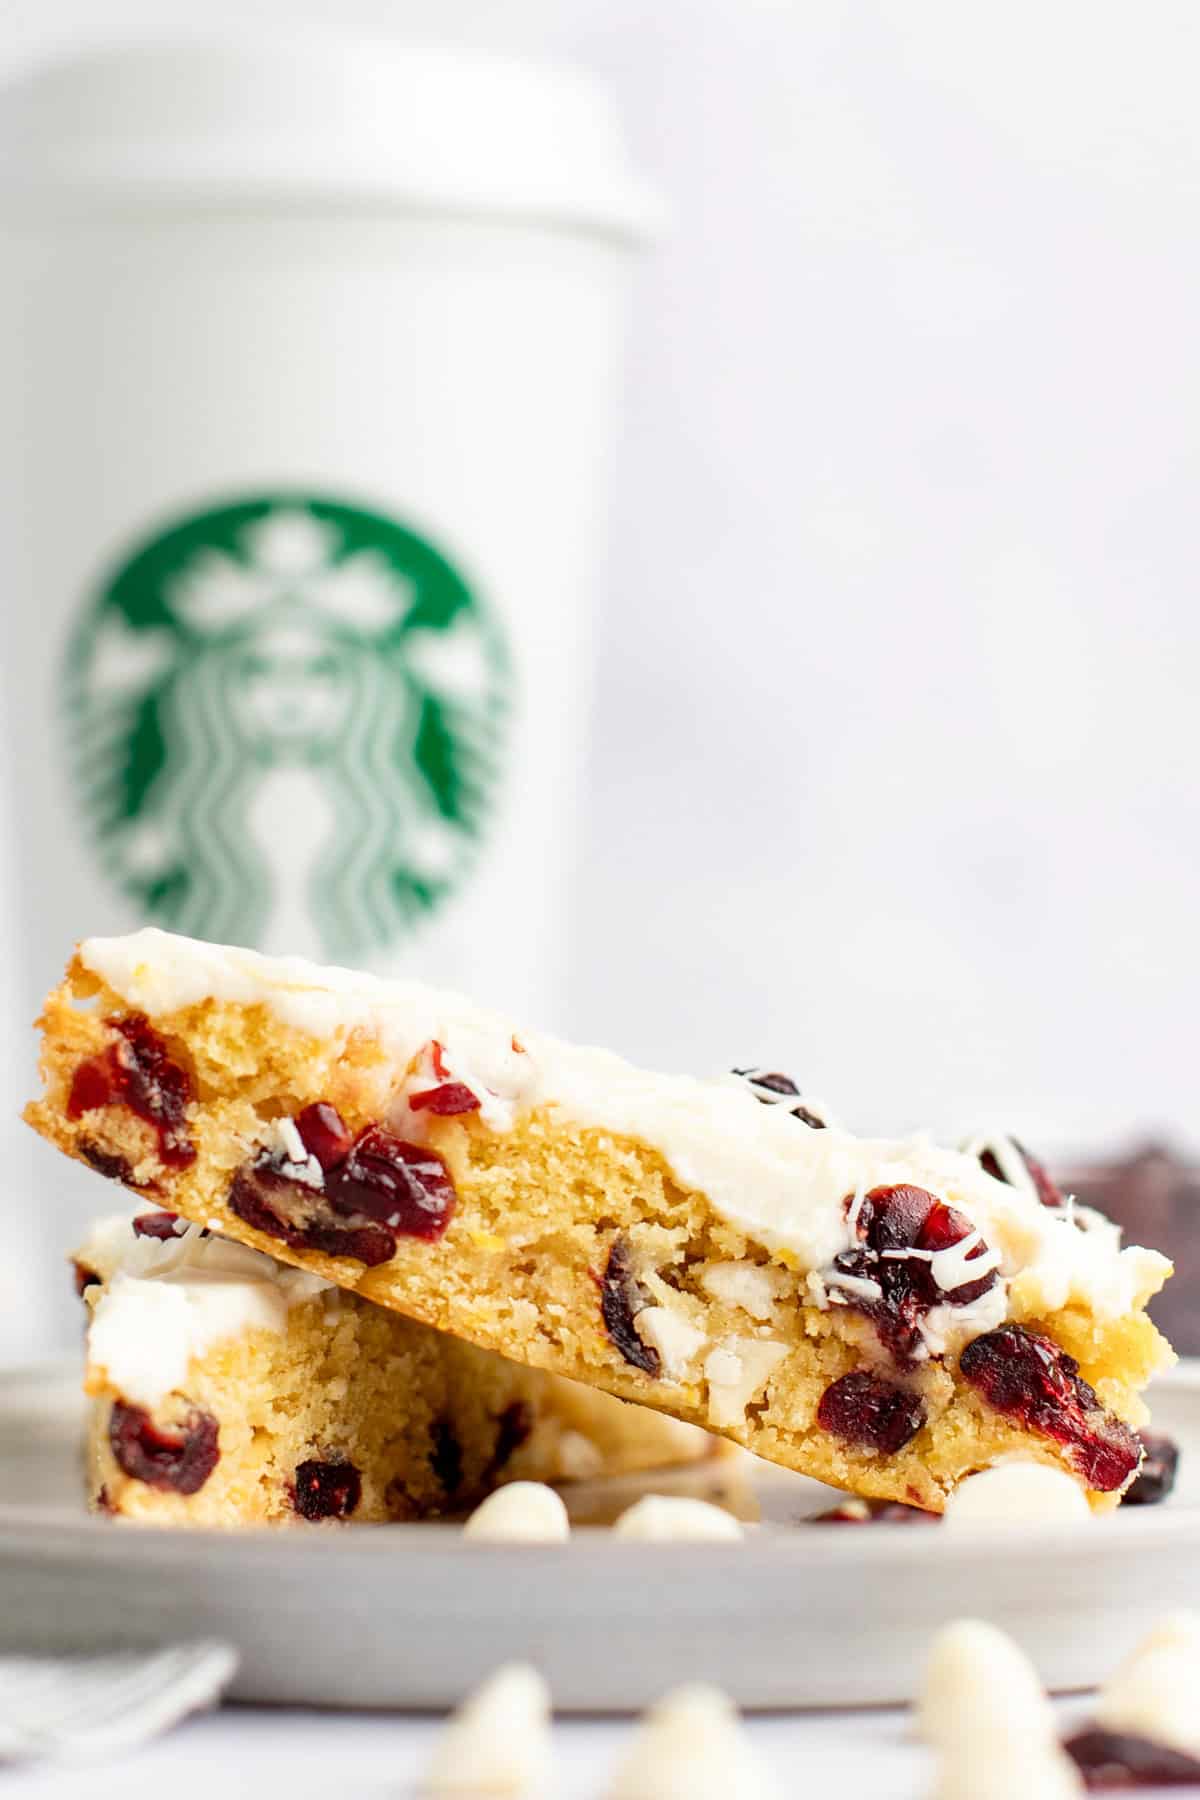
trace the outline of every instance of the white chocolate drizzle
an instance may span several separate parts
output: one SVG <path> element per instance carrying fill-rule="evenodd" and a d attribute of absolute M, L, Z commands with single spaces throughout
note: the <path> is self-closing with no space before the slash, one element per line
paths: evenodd
<path fill-rule="evenodd" d="M 640 1071 L 608 1052 L 565 1044 L 491 1015 L 463 999 L 413 982 L 388 980 L 191 940 L 148 928 L 125 937 L 87 940 L 79 959 L 126 1004 L 160 1020 L 205 1002 L 267 1006 L 283 1024 L 305 1033 L 333 1068 L 355 1031 L 374 1036 L 392 1069 L 390 1093 L 395 1095 L 423 1045 L 436 1040 L 458 1074 L 502 1101 L 515 1122 L 534 1108 L 573 1130 L 588 1129 L 641 1143 L 659 1155 L 681 1187 L 704 1193 L 715 1213 L 755 1244 L 799 1271 L 827 1271 L 847 1244 L 846 1196 L 897 1183 L 920 1186 L 962 1213 L 996 1254 L 1005 1279 L 1020 1290 L 1023 1311 L 1043 1317 L 1077 1299 L 1101 1317 L 1122 1316 L 1144 1303 L 1170 1271 L 1165 1258 L 1134 1246 L 1121 1251 L 1115 1229 L 1079 1231 L 1056 1209 L 1041 1206 L 1027 1181 L 1017 1188 L 988 1174 L 973 1156 L 938 1146 L 924 1134 L 902 1139 L 861 1139 L 832 1125 L 820 1130 L 802 1127 L 781 1104 L 760 1104 L 743 1080 L 727 1077 L 712 1082 Z M 473 1128 L 503 1129 L 473 1115 Z"/>

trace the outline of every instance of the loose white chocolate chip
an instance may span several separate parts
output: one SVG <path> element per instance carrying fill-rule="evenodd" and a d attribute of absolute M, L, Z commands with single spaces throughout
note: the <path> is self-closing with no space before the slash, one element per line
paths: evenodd
<path fill-rule="evenodd" d="M 1143 1737 L 1194 1757 L 1200 1757 L 1200 1658 L 1194 1650 L 1166 1647 L 1136 1655 L 1111 1678 L 1098 1697 L 1095 1713 L 1097 1723 L 1114 1732 Z"/>
<path fill-rule="evenodd" d="M 774 1791 L 758 1766 L 741 1727 L 736 1709 L 721 1690 L 700 1683 L 674 1689 L 644 1716 L 608 1792 L 607 1800 L 769 1800 Z"/>
<path fill-rule="evenodd" d="M 553 1489 L 541 1483 L 519 1481 L 500 1488 L 483 1501 L 468 1518 L 464 1526 L 464 1535 L 480 1541 L 545 1543 L 566 1541 L 569 1536 L 569 1520 L 563 1501 Z"/>
<path fill-rule="evenodd" d="M 706 1502 L 692 1498 L 647 1495 L 618 1517 L 613 1526 L 613 1534 L 622 1538 L 656 1542 L 738 1540 L 744 1536 L 742 1525 L 727 1512 Z"/>
<path fill-rule="evenodd" d="M 975 1740 L 994 1732 L 1051 1742 L 1054 1731 L 1053 1714 L 1033 1665 L 1012 1639 L 984 1621 L 966 1619 L 949 1624 L 935 1638 L 928 1658 L 915 1716 L 916 1731 L 928 1743 L 948 1750 L 967 1740 Z"/>
<path fill-rule="evenodd" d="M 947 1527 L 986 1525 L 1026 1526 L 1030 1524 L 1053 1524 L 1076 1523 L 1090 1518 L 1090 1510 L 1081 1487 L 1062 1470 L 1037 1462 L 1017 1461 L 1002 1463 L 965 1479 L 952 1492 L 945 1507 L 944 1522 Z"/>
<path fill-rule="evenodd" d="M 1182 1611 L 1163 1616 L 1117 1667 L 1102 1690 L 1105 1694 L 1116 1690 L 1129 1678 L 1142 1659 L 1159 1651 L 1167 1650 L 1185 1654 L 1200 1663 L 1200 1615 L 1191 1612 Z"/>
<path fill-rule="evenodd" d="M 943 1756 L 931 1794 L 931 1800 L 1075 1800 L 1086 1791 L 1072 1760 L 1054 1745 L 1023 1741 L 1014 1737 L 994 1737 L 985 1743 L 960 1743 Z"/>
<path fill-rule="evenodd" d="M 550 1700 L 545 1681 L 531 1666 L 511 1663 L 496 1671 L 456 1712 L 435 1747 L 432 1759 L 419 1792 L 423 1800 L 517 1800 L 546 1787 L 550 1758 Z"/>

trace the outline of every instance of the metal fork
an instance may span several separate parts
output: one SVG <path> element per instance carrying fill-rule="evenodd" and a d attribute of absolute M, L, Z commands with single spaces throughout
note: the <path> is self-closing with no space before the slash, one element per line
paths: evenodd
<path fill-rule="evenodd" d="M 218 1642 L 200 1642 L 150 1650 L 131 1650 L 65 1657 L 0 1655 L 0 1762 L 45 1759 L 83 1761 L 133 1750 L 172 1726 L 188 1714 L 215 1702 L 235 1671 L 238 1656 L 232 1647 Z"/>

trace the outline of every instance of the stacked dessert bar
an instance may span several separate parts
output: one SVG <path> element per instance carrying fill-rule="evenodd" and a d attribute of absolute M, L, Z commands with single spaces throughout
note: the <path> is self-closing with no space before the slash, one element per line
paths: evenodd
<path fill-rule="evenodd" d="M 141 1216 L 106 1225 L 79 1256 L 93 1306 L 88 1382 L 95 1397 L 91 1462 L 94 1503 L 138 1516 L 219 1521 L 312 1516 L 409 1517 L 463 1505 L 506 1475 L 554 1477 L 696 1454 L 704 1439 L 674 1435 L 677 1421 L 858 1494 L 938 1510 L 963 1477 L 1013 1455 L 1065 1469 L 1099 1511 L 1116 1505 L 1139 1469 L 1143 1386 L 1173 1355 L 1144 1310 L 1171 1266 L 1062 1194 L 1014 1140 L 994 1135 L 948 1150 L 925 1138 L 865 1140 L 838 1128 L 783 1075 L 748 1070 L 711 1082 L 644 1072 L 603 1051 L 573 1047 L 416 983 L 387 981 L 147 931 L 82 943 L 43 1015 L 43 1093 L 26 1115 L 45 1138 L 141 1197 Z"/>

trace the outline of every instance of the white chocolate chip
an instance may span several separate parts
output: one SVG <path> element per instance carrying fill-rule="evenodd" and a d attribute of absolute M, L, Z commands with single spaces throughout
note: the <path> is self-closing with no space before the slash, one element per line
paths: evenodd
<path fill-rule="evenodd" d="M 682 1379 L 699 1351 L 708 1341 L 705 1333 L 665 1306 L 657 1305 L 644 1308 L 635 1316 L 635 1328 L 643 1342 L 657 1351 L 661 1361 L 663 1375 L 670 1380 Z"/>
<path fill-rule="evenodd" d="M 931 1648 L 915 1713 L 915 1725 L 920 1736 L 932 1745 L 948 1749 L 965 1740 L 979 1738 L 995 1731 L 1051 1741 L 1054 1729 L 1053 1715 L 1034 1667 L 1012 1639 L 986 1622 L 967 1619 L 954 1622 L 938 1633 Z"/>
<path fill-rule="evenodd" d="M 744 1424 L 746 1408 L 764 1387 L 773 1371 L 789 1354 L 789 1346 L 780 1343 L 740 1336 L 725 1338 L 708 1356 L 704 1365 L 704 1374 L 709 1384 L 708 1415 L 710 1424 L 718 1428 Z"/>
<path fill-rule="evenodd" d="M 727 1306 L 740 1309 L 759 1321 L 769 1320 L 780 1296 L 787 1289 L 788 1281 L 782 1271 L 758 1264 L 745 1262 L 728 1262 L 711 1265 L 700 1276 L 701 1285 L 711 1296 Z"/>
<path fill-rule="evenodd" d="M 691 1684 L 672 1691 L 643 1717 L 608 1792 L 607 1800 L 770 1800 L 775 1791 L 760 1769 L 743 1732 L 736 1709 L 720 1690 L 703 1684 Z"/>
<path fill-rule="evenodd" d="M 1165 1650 L 1180 1653 L 1200 1662 L 1200 1614 L 1182 1611 L 1163 1616 L 1117 1667 L 1103 1688 L 1105 1693 L 1115 1691 L 1126 1681 L 1143 1658 Z"/>
<path fill-rule="evenodd" d="M 519 1800 L 546 1785 L 550 1759 L 550 1700 L 545 1681 L 531 1666 L 511 1663 L 496 1671 L 456 1712 L 435 1747 L 430 1765 L 419 1791 L 423 1800 Z"/>
<path fill-rule="evenodd" d="M 742 1526 L 732 1515 L 718 1507 L 694 1498 L 646 1495 L 621 1514 L 613 1526 L 613 1534 L 622 1538 L 656 1542 L 738 1540 L 744 1535 Z"/>
<path fill-rule="evenodd" d="M 603 1473 L 605 1460 L 602 1452 L 596 1444 L 584 1434 L 572 1429 L 565 1429 L 558 1442 L 557 1467 L 561 1479 L 576 1481 L 593 1479 Z"/>
<path fill-rule="evenodd" d="M 1193 1650 L 1167 1646 L 1136 1655 L 1112 1677 L 1099 1696 L 1094 1714 L 1098 1723 L 1111 1731 L 1144 1737 L 1194 1757 L 1200 1757 L 1200 1656 Z"/>
<path fill-rule="evenodd" d="M 1022 1740 L 1014 1736 L 995 1736 L 985 1744 L 961 1742 L 942 1759 L 930 1800 L 1075 1800 L 1086 1791 L 1074 1763 L 1056 1745 Z"/>
<path fill-rule="evenodd" d="M 1162 1649 L 1172 1649 L 1184 1651 L 1200 1656 L 1200 1614 L 1184 1611 L 1163 1616 L 1138 1644 L 1132 1653 L 1129 1662 L 1147 1653 Z"/>
<path fill-rule="evenodd" d="M 1055 1524 L 1076 1523 L 1090 1518 L 1090 1510 L 1080 1485 L 1062 1470 L 1037 1462 L 1011 1461 L 988 1468 L 963 1480 L 948 1498 L 943 1519 L 947 1527 L 994 1525 L 1022 1527 L 1032 1524 Z"/>
<path fill-rule="evenodd" d="M 303 1164 L 307 1161 L 308 1152 L 301 1138 L 294 1120 L 289 1117 L 281 1117 L 275 1121 L 276 1140 L 285 1159 L 292 1164 Z"/>
<path fill-rule="evenodd" d="M 518 1481 L 501 1488 L 486 1498 L 464 1524 L 464 1535 L 480 1541 L 545 1543 L 566 1541 L 569 1536 L 569 1523 L 566 1509 L 559 1495 L 551 1488 L 541 1483 Z"/>

